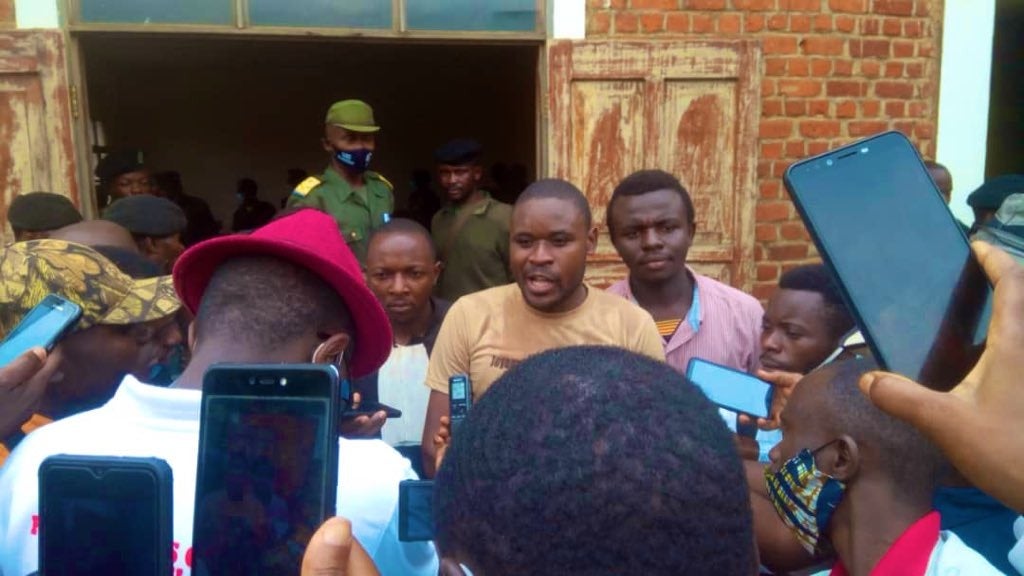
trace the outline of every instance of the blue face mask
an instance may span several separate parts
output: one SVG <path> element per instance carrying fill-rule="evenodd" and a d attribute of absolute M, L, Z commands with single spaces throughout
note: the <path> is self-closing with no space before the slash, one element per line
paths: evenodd
<path fill-rule="evenodd" d="M 363 148 L 349 151 L 335 150 L 335 157 L 338 162 L 356 172 L 360 173 L 367 170 L 372 157 L 372 151 L 368 149 Z"/>
<path fill-rule="evenodd" d="M 783 521 L 795 534 L 803 547 L 813 555 L 828 549 L 828 543 L 823 534 L 842 499 L 846 488 L 845 484 L 819 470 L 816 465 L 814 454 L 835 441 L 832 441 L 814 450 L 803 449 L 793 458 L 784 463 L 777 473 L 765 468 L 765 477 L 770 499 Z"/>

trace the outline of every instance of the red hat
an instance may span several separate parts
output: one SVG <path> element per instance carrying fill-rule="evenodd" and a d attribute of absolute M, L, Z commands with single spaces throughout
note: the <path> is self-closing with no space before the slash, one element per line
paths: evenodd
<path fill-rule="evenodd" d="M 277 257 L 307 269 L 318 275 L 342 297 L 355 324 L 354 347 L 350 369 L 352 377 L 358 377 L 374 372 L 384 363 L 390 353 L 393 337 L 389 321 L 381 305 L 366 285 L 359 265 L 340 233 L 333 218 L 317 210 L 304 209 L 271 222 L 249 234 L 224 236 L 202 242 L 186 250 L 177 261 L 173 271 L 174 284 L 182 302 L 195 314 L 204 292 L 214 272 L 224 261 L 237 256 L 264 255 Z"/>

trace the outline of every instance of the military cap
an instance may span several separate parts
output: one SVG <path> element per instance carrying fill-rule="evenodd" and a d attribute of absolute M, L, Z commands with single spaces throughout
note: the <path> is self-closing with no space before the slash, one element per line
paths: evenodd
<path fill-rule="evenodd" d="M 104 211 L 102 218 L 120 225 L 127 229 L 135 236 L 164 237 L 181 233 L 187 226 L 187 220 L 184 211 L 175 203 L 167 199 L 146 194 L 124 197 L 116 201 Z"/>
<path fill-rule="evenodd" d="M 113 152 L 103 157 L 99 162 L 95 170 L 95 175 L 102 181 L 108 181 L 123 174 L 138 171 L 144 168 L 143 164 L 138 161 L 136 154 L 128 152 Z"/>
<path fill-rule="evenodd" d="M 439 164 L 456 165 L 461 165 L 475 162 L 479 157 L 482 151 L 482 147 L 476 140 L 464 138 L 449 141 L 435 151 L 435 159 Z"/>
<path fill-rule="evenodd" d="M 89 247 L 60 240 L 44 239 L 15 243 L 5 248 L 0 255 L 0 333 L 7 334 L 18 324 L 29 311 L 51 293 L 59 295 L 79 305 L 82 309 L 82 316 L 75 329 L 82 330 L 98 324 L 127 325 L 165 318 L 177 312 L 180 306 L 170 275 L 134 281 L 110 261 Z"/>
<path fill-rule="evenodd" d="M 82 221 L 82 216 L 67 197 L 47 192 L 33 192 L 16 196 L 8 208 L 8 220 L 14 229 L 27 231 L 50 231 Z"/>
<path fill-rule="evenodd" d="M 366 103 L 360 100 L 349 99 L 336 102 L 330 107 L 327 113 L 325 123 L 338 126 L 350 131 L 370 133 L 379 131 L 380 127 L 376 125 L 372 108 Z"/>
<path fill-rule="evenodd" d="M 1008 174 L 995 177 L 986 181 L 969 195 L 967 199 L 967 204 L 974 208 L 993 210 L 998 210 L 1006 198 L 1012 194 L 1024 192 L 1024 175 L 1016 174 Z"/>

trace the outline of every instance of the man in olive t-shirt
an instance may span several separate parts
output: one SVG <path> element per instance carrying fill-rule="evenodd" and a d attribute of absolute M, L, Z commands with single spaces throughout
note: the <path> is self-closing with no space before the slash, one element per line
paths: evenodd
<path fill-rule="evenodd" d="M 590 344 L 616 346 L 664 361 L 664 351 L 656 326 L 650 314 L 625 299 L 586 286 L 583 281 L 587 255 L 595 249 L 598 231 L 592 225 L 590 209 L 582 193 L 570 183 L 560 180 L 541 180 L 528 187 L 519 198 L 513 211 L 510 230 L 510 264 L 516 283 L 489 289 L 463 297 L 453 304 L 440 330 L 428 365 L 427 384 L 431 389 L 422 443 L 424 466 L 428 476 L 434 475 L 434 449 L 432 440 L 438 429 L 440 417 L 449 415 L 448 378 L 456 374 L 467 374 L 471 382 L 474 401 L 479 399 L 505 371 L 532 354 L 559 347 Z"/>

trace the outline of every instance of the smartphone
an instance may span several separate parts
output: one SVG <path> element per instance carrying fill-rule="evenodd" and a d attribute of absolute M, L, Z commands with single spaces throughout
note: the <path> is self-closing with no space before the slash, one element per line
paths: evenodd
<path fill-rule="evenodd" d="M 309 538 L 326 518 L 335 515 L 338 467 L 337 415 L 340 407 L 338 373 L 332 365 L 223 365 L 211 366 L 204 375 L 193 533 L 193 567 L 197 574 L 222 574 L 295 573 Z"/>
<path fill-rule="evenodd" d="M 394 419 L 402 417 L 402 411 L 398 409 L 379 402 L 362 402 L 359 407 L 354 409 L 350 407 L 346 408 L 342 415 L 342 419 L 347 419 L 356 417 L 362 415 L 372 415 L 379 411 L 384 411 L 389 419 Z"/>
<path fill-rule="evenodd" d="M 29 311 L 22 320 L 7 336 L 0 344 L 0 366 L 5 366 L 33 347 L 40 346 L 49 352 L 64 335 L 71 331 L 81 317 L 82 311 L 77 304 L 54 294 L 49 294 L 38 304 Z"/>
<path fill-rule="evenodd" d="M 172 471 L 164 460 L 153 458 L 57 455 L 43 461 L 39 469 L 39 574 L 82 575 L 104 574 L 109 575 L 167 576 L 172 573 Z"/>
<path fill-rule="evenodd" d="M 983 351 L 991 309 L 992 288 L 971 252 L 967 238 L 937 190 L 912 143 L 899 132 L 886 132 L 791 165 L 784 175 L 784 183 L 823 258 L 836 276 L 847 305 L 856 319 L 875 358 L 884 367 L 936 389 L 948 390 L 962 380 Z"/>
<path fill-rule="evenodd" d="M 770 384 L 744 372 L 698 358 L 691 358 L 686 369 L 686 378 L 703 391 L 712 403 L 732 411 L 746 414 L 760 418 L 769 418 L 773 388 Z"/>
<path fill-rule="evenodd" d="M 449 377 L 450 423 L 452 434 L 467 416 L 472 403 L 472 391 L 469 379 L 467 375 L 462 374 Z"/>
<path fill-rule="evenodd" d="M 434 535 L 434 529 L 432 499 L 434 484 L 432 480 L 406 480 L 399 483 L 399 540 L 404 542 L 425 541 L 433 540 Z"/>

